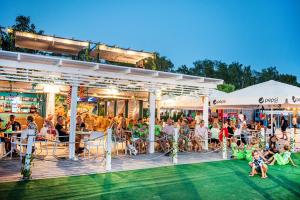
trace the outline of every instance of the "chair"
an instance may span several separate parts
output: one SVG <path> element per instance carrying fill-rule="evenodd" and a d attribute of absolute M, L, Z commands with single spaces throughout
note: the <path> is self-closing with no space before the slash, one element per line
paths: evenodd
<path fill-rule="evenodd" d="M 17 135 L 12 136 L 11 139 L 11 146 L 10 157 L 12 158 L 13 149 L 14 150 L 18 150 L 18 145 L 20 149 L 19 150 L 20 160 L 22 160 L 22 156 L 25 156 L 26 154 L 27 153 L 22 153 L 22 149 L 23 151 L 24 147 L 27 148 L 27 137 L 29 132 L 28 129 L 21 131 L 21 136 L 19 137 L 17 137 Z M 35 137 L 33 140 L 33 146 L 35 142 Z"/>
<path fill-rule="evenodd" d="M 122 146 L 122 150 L 124 147 L 125 151 L 125 155 L 127 155 L 127 151 L 126 138 L 126 134 L 119 135 L 115 132 L 117 132 L 117 130 L 113 130 L 112 139 L 113 144 L 117 154 L 118 156 L 119 149 L 118 147 L 120 143 Z M 123 145 L 125 142 L 125 148 Z"/>
<path fill-rule="evenodd" d="M 47 133 L 48 129 L 47 127 L 43 127 L 40 132 L 37 136 L 35 140 L 34 146 L 37 143 L 41 144 L 40 145 L 41 150 L 40 153 L 42 152 L 42 144 L 44 144 L 46 148 L 46 155 L 48 155 L 48 146 Z M 36 150 L 35 153 L 36 155 Z"/>
<path fill-rule="evenodd" d="M 104 133 L 102 132 L 92 132 L 89 137 L 89 138 L 84 141 L 84 158 L 86 155 L 86 149 L 88 152 L 88 159 L 90 159 L 90 156 L 91 148 L 94 147 L 97 149 L 97 156 L 95 157 L 98 157 L 99 153 L 99 148 L 102 147 L 103 152 L 105 152 L 105 148 L 106 142 L 105 143 Z"/>
<path fill-rule="evenodd" d="M 56 134 L 54 142 L 53 151 L 53 155 L 55 155 L 56 151 L 58 145 L 66 145 L 66 147 L 69 143 L 69 139 L 68 141 L 60 141 L 61 138 L 69 138 L 69 136 L 59 136 L 58 132 L 55 128 Z"/>
<path fill-rule="evenodd" d="M 2 156 L 6 155 L 5 142 L 0 142 L 0 158 L 2 158 Z"/>

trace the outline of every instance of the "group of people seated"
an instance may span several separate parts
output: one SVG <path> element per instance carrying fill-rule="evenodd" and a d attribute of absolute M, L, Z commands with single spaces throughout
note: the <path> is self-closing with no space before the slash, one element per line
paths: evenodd
<path fill-rule="evenodd" d="M 171 118 L 167 119 L 166 124 L 161 120 L 156 119 L 154 132 L 155 136 L 156 147 L 157 151 L 168 153 L 173 146 L 173 142 L 174 138 L 175 128 L 178 128 L 179 132 L 178 139 L 178 143 L 179 151 L 203 151 L 205 143 L 208 139 L 209 129 L 204 126 L 204 121 L 200 119 L 200 123 L 195 125 L 195 124 L 189 122 L 189 120 L 183 117 L 175 123 Z M 122 113 L 118 117 L 113 119 L 111 123 L 111 126 L 113 130 L 113 138 L 116 142 L 122 140 L 136 148 L 139 153 L 146 152 L 147 150 L 149 139 L 149 123 L 147 119 L 137 119 L 139 120 L 129 119 L 128 125 Z"/>
<path fill-rule="evenodd" d="M 5 124 L 3 128 L 2 127 L 2 122 L 5 121 L 0 118 L 0 142 L 3 142 L 5 145 L 5 151 L 8 152 L 12 149 L 11 148 L 12 135 L 8 133 L 20 131 L 22 130 L 22 128 L 21 124 L 17 121 L 16 120 L 16 116 L 14 115 L 10 115 L 9 117 L 9 121 Z M 26 127 L 23 128 L 35 130 L 34 131 L 36 135 L 38 132 L 38 127 L 35 122 L 33 116 L 29 115 L 26 119 L 27 123 Z M 16 153 L 15 148 L 12 153 L 14 154 L 12 155 L 16 155 Z M 20 133 L 16 135 L 18 136 L 16 137 L 20 137 L 21 133 Z M 3 134 L 6 133 L 8 134 Z"/>

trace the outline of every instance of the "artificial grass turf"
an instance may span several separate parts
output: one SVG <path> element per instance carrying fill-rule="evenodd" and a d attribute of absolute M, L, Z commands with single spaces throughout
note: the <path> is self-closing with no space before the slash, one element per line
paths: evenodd
<path fill-rule="evenodd" d="M 208 199 L 300 199 L 300 167 L 294 168 L 291 165 L 283 166 L 274 165 L 269 167 L 268 179 L 262 179 L 258 176 L 253 177 L 249 177 L 249 168 L 246 161 L 235 160 L 223 161 L 206 163 L 182 165 L 149 169 L 122 172 L 69 177 L 19 182 L 0 183 L 0 199 L 104 199 Z M 300 164 L 300 154 L 293 154 L 293 158 L 296 163 Z"/>

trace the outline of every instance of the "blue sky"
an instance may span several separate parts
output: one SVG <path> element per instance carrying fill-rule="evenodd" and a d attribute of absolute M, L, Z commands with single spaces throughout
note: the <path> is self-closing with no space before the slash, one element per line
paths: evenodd
<path fill-rule="evenodd" d="M 13 25 L 16 15 L 22 15 L 30 16 L 38 28 L 44 30 L 46 34 L 53 34 L 64 37 L 72 37 L 78 39 L 97 41 L 126 48 L 141 49 L 148 51 L 156 51 L 170 58 L 177 67 L 183 64 L 190 66 L 196 60 L 205 58 L 224 61 L 228 63 L 236 61 L 246 65 L 251 65 L 253 69 L 259 69 L 270 66 L 276 66 L 281 73 L 289 73 L 297 75 L 300 81 L 300 0 L 253 0 L 249 1 L 237 0 L 153 0 L 149 1 L 135 0 L 87 0 L 83 1 L 77 0 L 53 0 L 43 1 L 31 0 L 23 1 L 19 0 L 9 1 L 1 1 L 0 25 L 5 26 Z"/>

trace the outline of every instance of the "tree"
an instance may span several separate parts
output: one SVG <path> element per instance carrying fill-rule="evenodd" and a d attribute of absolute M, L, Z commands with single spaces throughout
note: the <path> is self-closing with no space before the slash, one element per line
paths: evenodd
<path fill-rule="evenodd" d="M 298 86 L 300 86 L 298 82 L 297 81 L 297 77 L 293 75 L 285 74 L 279 74 L 278 80 L 281 82 L 282 82 L 293 85 Z"/>
<path fill-rule="evenodd" d="M 217 88 L 218 90 L 228 93 L 233 92 L 235 90 L 235 86 L 231 84 L 220 84 L 222 85 L 218 85 Z"/>
<path fill-rule="evenodd" d="M 235 62 L 228 65 L 228 74 L 230 78 L 230 80 L 226 83 L 229 83 L 235 86 L 236 89 L 241 89 L 242 87 L 242 79 L 243 69 L 242 67 L 243 65 L 237 62 Z"/>
<path fill-rule="evenodd" d="M 160 56 L 160 54 L 158 53 L 154 53 L 154 58 L 150 58 L 146 59 L 144 66 L 146 70 L 147 69 L 148 69 L 160 71 L 169 72 L 173 71 L 174 65 L 171 61 L 171 60 L 164 56 Z"/>
<path fill-rule="evenodd" d="M 29 16 L 25 16 L 21 15 L 16 17 L 15 24 L 11 27 L 15 30 L 26 32 L 41 34 L 45 33 L 42 30 L 36 31 L 36 27 L 35 24 L 31 23 L 31 20 Z"/>
<path fill-rule="evenodd" d="M 252 71 L 250 66 L 247 66 L 243 68 L 242 77 L 241 89 L 242 88 L 247 87 L 255 84 L 256 83 L 256 79 L 254 75 L 254 72 Z"/>
<path fill-rule="evenodd" d="M 20 48 L 16 48 L 14 44 L 15 43 L 14 32 L 15 31 L 21 31 L 33 33 L 42 34 L 45 32 L 41 30 L 37 31 L 36 28 L 35 24 L 31 23 L 31 20 L 29 16 L 25 16 L 21 15 L 16 17 L 15 24 L 13 25 L 12 26 L 13 31 L 8 33 L 4 31 L 1 30 L 1 46 L 3 50 L 14 51 L 16 50 L 22 52 L 35 53 L 39 52 L 38 51 Z"/>
<path fill-rule="evenodd" d="M 214 61 L 206 59 L 207 60 L 200 61 L 196 61 L 192 64 L 194 64 L 194 68 L 191 69 L 193 73 L 193 75 L 195 75 L 207 77 L 215 77 L 215 72 L 214 65 L 215 65 Z"/>
<path fill-rule="evenodd" d="M 191 68 L 190 68 L 185 65 L 183 65 L 179 67 L 176 71 L 178 73 L 190 75 L 192 74 Z"/>
<path fill-rule="evenodd" d="M 258 83 L 264 82 L 270 80 L 278 80 L 279 78 L 279 73 L 277 69 L 275 68 L 277 67 L 267 67 L 269 68 L 262 69 L 261 73 L 260 71 L 258 78 L 257 76 Z"/>
<path fill-rule="evenodd" d="M 230 81 L 230 77 L 228 73 L 228 68 L 226 63 L 219 61 L 217 61 L 216 64 L 216 78 L 223 79 L 225 83 L 228 83 Z"/>

